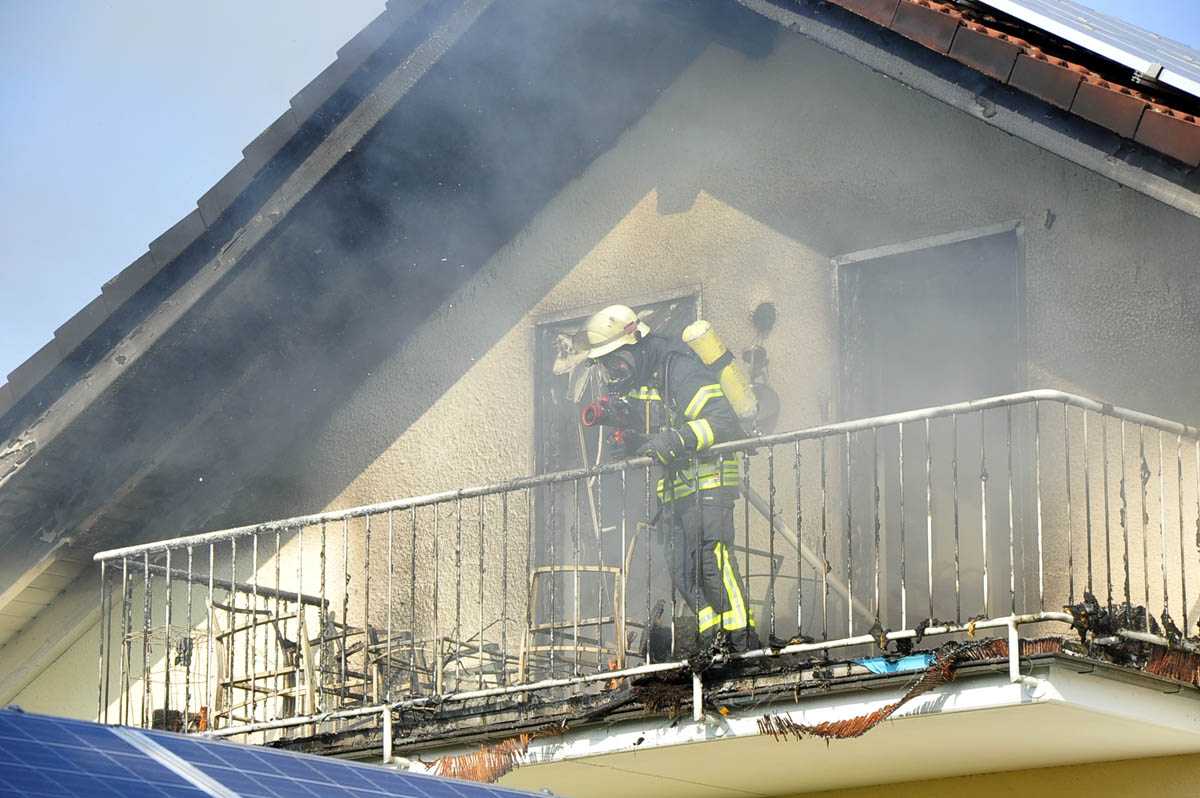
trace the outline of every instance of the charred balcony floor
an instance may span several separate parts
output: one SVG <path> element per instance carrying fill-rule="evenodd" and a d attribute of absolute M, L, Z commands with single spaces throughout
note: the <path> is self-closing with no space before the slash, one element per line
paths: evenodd
<path fill-rule="evenodd" d="M 715 664 L 702 673 L 702 718 L 693 720 L 693 675 L 688 669 L 598 683 L 588 692 L 559 697 L 543 694 L 497 697 L 396 711 L 391 732 L 394 753 L 415 767 L 491 781 L 519 768 L 700 742 L 759 735 L 775 741 L 813 739 L 837 740 L 833 746 L 879 734 L 883 721 L 1045 703 L 1069 706 L 1078 698 L 1058 688 L 1058 682 L 1088 675 L 1101 693 L 1111 686 L 1182 698 L 1179 710 L 1185 717 L 1200 709 L 1200 654 L 1138 642 L 1083 643 L 1074 637 L 1044 637 L 1019 641 L 1021 673 L 1043 684 L 1012 684 L 1007 640 L 1000 638 L 965 639 L 904 654 L 869 652 L 867 656 L 841 660 L 786 655 L 742 662 Z M 271 745 L 324 754 L 378 758 L 385 743 L 381 720 L 374 715 L 355 723 L 329 724 L 321 732 L 274 741 Z M 1129 746 L 1128 757 L 1200 750 L 1200 729 L 1163 748 Z M 817 724 L 804 724 L 815 706 L 829 716 Z M 1150 717 L 1156 708 L 1148 704 L 1136 711 Z"/>

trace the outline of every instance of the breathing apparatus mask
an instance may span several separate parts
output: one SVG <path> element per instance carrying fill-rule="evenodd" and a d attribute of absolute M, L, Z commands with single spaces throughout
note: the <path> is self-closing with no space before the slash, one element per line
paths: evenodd
<path fill-rule="evenodd" d="M 610 353 L 606 354 L 594 361 L 599 364 L 606 387 L 610 395 L 623 395 L 633 388 L 636 374 L 636 357 L 629 347 L 624 347 Z"/>

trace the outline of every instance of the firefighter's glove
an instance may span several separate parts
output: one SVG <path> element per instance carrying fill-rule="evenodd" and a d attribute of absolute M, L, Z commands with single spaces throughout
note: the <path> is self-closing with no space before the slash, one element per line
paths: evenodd
<path fill-rule="evenodd" d="M 635 453 L 639 456 L 650 456 L 657 460 L 664 465 L 685 455 L 687 451 L 681 434 L 675 430 L 667 430 L 648 439 Z"/>

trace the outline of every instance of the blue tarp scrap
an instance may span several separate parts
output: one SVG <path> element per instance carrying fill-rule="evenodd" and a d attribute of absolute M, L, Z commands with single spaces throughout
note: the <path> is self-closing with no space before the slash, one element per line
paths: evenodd
<path fill-rule="evenodd" d="M 877 674 L 883 674 L 926 669 L 936 660 L 932 654 L 923 653 L 905 656 L 898 659 L 883 657 L 865 658 L 855 659 L 854 662 Z"/>

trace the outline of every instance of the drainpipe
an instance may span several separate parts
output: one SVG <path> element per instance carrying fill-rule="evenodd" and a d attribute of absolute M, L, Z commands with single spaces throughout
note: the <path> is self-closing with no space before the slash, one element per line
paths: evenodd
<path fill-rule="evenodd" d="M 1011 683 L 1024 685 L 1036 688 L 1043 686 L 1043 680 L 1036 677 L 1020 674 L 1020 639 L 1018 633 L 1018 622 L 1021 616 L 1010 616 L 1007 620 L 1009 656 L 1009 677 Z"/>
<path fill-rule="evenodd" d="M 391 764 L 393 757 L 393 738 L 392 713 L 390 705 L 385 705 L 382 711 L 383 729 L 383 745 L 382 764 Z"/>

